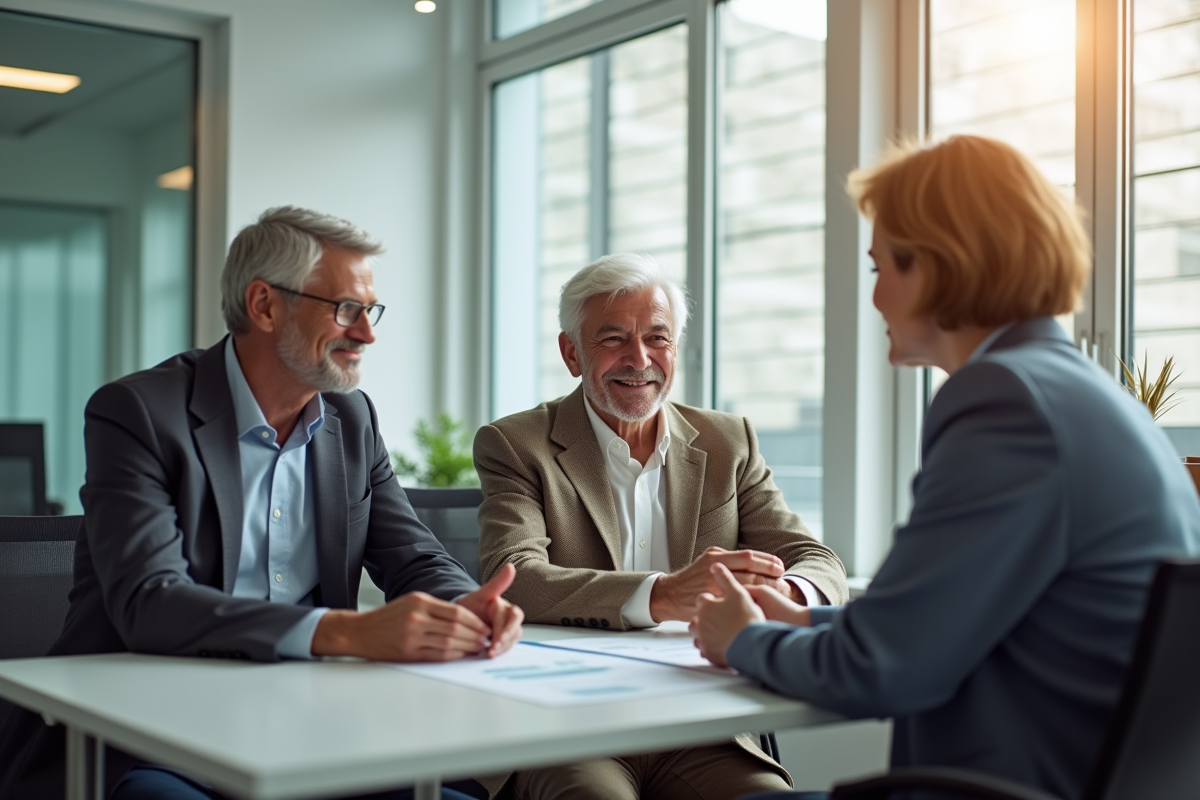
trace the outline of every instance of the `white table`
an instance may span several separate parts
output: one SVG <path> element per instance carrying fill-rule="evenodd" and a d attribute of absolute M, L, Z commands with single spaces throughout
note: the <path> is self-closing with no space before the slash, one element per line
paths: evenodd
<path fill-rule="evenodd" d="M 741 732 L 807 726 L 840 720 L 835 714 L 746 685 L 649 699 L 564 708 L 542 707 L 402 672 L 384 665 L 353 661 L 260 664 L 122 654 L 0 661 L 0 696 L 39 713 L 68 728 L 68 800 L 103 797 L 102 748 L 108 743 L 152 762 L 174 767 L 232 795 L 253 800 L 318 797 L 416 784 L 418 800 L 438 797 L 439 780 L 541 766 L 606 755 L 707 743 Z M 526 626 L 527 641 L 588 634 L 578 629 Z"/>

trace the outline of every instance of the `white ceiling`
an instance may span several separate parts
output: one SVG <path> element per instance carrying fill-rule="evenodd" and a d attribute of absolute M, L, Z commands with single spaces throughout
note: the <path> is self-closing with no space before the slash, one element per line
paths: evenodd
<path fill-rule="evenodd" d="M 53 125 L 132 134 L 172 118 L 188 114 L 193 104 L 195 44 L 188 40 L 146 34 L 31 15 L 0 11 L 0 65 L 78 75 L 82 78 L 79 87 L 63 95 L 0 86 L 0 136 L 30 136 Z"/>

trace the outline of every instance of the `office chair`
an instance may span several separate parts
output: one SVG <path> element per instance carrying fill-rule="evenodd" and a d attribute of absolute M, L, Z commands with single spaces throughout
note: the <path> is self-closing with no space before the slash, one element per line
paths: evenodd
<path fill-rule="evenodd" d="M 477 514 L 483 499 L 482 491 L 477 488 L 438 488 L 428 489 L 406 488 L 405 492 L 418 517 L 443 545 L 451 556 L 460 562 L 474 580 L 480 581 L 479 558 L 478 554 L 480 531 Z"/>
<path fill-rule="evenodd" d="M 43 516 L 47 514 L 45 482 L 44 429 L 42 423 L 0 423 L 0 515 Z"/>
<path fill-rule="evenodd" d="M 1194 800 L 1200 796 L 1200 640 L 1195 620 L 1200 607 L 1200 561 L 1164 561 L 1156 571 L 1129 668 L 1101 750 L 1080 800 Z M 833 800 L 881 800 L 896 792 L 918 790 L 943 792 L 958 797 L 975 797 L 990 800 L 1059 800 L 1046 792 L 996 777 L 954 768 L 905 768 L 877 777 L 834 786 Z"/>
<path fill-rule="evenodd" d="M 61 632 L 69 604 L 68 595 L 73 582 L 73 562 L 75 542 L 83 520 L 82 516 L 54 517 L 0 516 L 0 659 L 44 656 Z M 10 704 L 0 700 L 0 729 L 12 709 Z"/>

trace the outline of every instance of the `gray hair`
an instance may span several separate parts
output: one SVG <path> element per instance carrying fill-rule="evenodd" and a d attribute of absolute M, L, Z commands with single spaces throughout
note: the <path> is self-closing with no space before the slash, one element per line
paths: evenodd
<path fill-rule="evenodd" d="M 307 209 L 291 206 L 269 208 L 252 224 L 242 229 L 231 243 L 221 280 L 221 308 L 227 328 L 236 336 L 245 334 L 251 326 L 245 299 L 246 287 L 254 280 L 259 279 L 297 291 L 302 290 L 322 256 L 323 246 L 334 246 L 354 251 L 367 258 L 384 252 L 381 243 L 348 221 Z"/>
<path fill-rule="evenodd" d="M 685 290 L 682 285 L 668 277 L 653 257 L 644 253 L 622 253 L 603 256 L 574 275 L 561 289 L 559 315 L 560 328 L 575 342 L 579 344 L 584 314 L 584 307 L 590 298 L 606 294 L 610 300 L 622 294 L 649 288 L 661 288 L 666 294 L 674 328 L 673 335 L 677 341 L 682 337 L 688 318 L 688 302 Z"/>

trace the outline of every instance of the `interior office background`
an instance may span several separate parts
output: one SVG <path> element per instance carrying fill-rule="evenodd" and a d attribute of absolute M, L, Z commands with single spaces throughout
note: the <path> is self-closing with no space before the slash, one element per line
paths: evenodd
<path fill-rule="evenodd" d="M 75 512 L 81 475 L 81 407 L 93 386 L 191 345 L 208 346 L 222 334 L 215 287 L 227 241 L 266 207 L 291 202 L 352 219 L 385 241 L 375 285 L 388 311 L 365 365 L 363 387 L 375 401 L 388 445 L 410 450 L 413 424 L 445 410 L 474 426 L 572 389 L 554 346 L 556 291 L 569 274 L 599 253 L 628 249 L 649 251 L 691 288 L 695 317 L 681 356 L 675 398 L 750 416 L 788 501 L 859 576 L 869 576 L 886 551 L 892 525 L 905 518 L 921 413 L 943 376 L 887 368 L 883 332 L 872 308 L 865 250 L 870 232 L 841 193 L 846 170 L 873 159 L 891 137 L 976 132 L 1003 138 L 1029 153 L 1085 210 L 1096 247 L 1096 272 L 1082 311 L 1062 324 L 1105 367 L 1147 352 L 1152 370 L 1170 354 L 1182 365 L 1181 404 L 1162 421 L 1181 453 L 1200 454 L 1200 126 L 1200 4 L 1191 0 L 748 0 L 441 0 L 434 14 L 418 14 L 409 0 L 0 0 L 1 8 L 195 41 L 195 188 L 185 193 L 148 183 L 179 161 L 179 151 L 155 154 L 150 128 L 108 132 L 102 172 L 74 166 L 103 138 L 53 126 L 46 157 L 20 136 L 0 135 L 0 273 L 0 417 L 30 419 L 52 407 L 50 493 Z M 84 257 L 60 276 L 81 298 L 77 307 L 15 292 L 13 251 L 40 229 L 22 215 L 51 207 L 75 209 L 67 249 L 105 246 L 109 274 Z M 805 774 L 854 773 L 882 761 L 887 729 L 858 726 L 844 741 L 804 734 Z M 154 199 L 195 216 L 190 249 L 120 220 L 149 215 Z M 103 332 L 67 345 L 66 323 Z M 40 157 L 64 169 L 53 179 L 30 171 Z M 91 302 L 106 285 L 103 313 Z"/>

